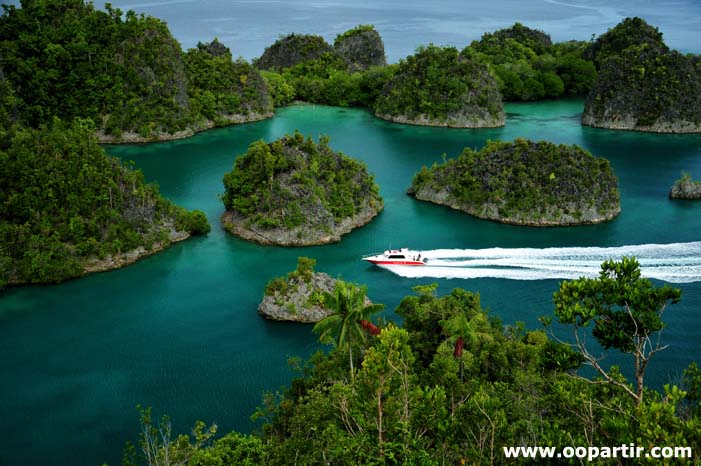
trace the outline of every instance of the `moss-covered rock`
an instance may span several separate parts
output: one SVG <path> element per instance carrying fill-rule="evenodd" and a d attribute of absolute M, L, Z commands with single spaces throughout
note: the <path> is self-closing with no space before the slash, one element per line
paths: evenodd
<path fill-rule="evenodd" d="M 347 62 L 351 71 L 364 70 L 368 69 L 373 66 L 382 66 L 386 65 L 385 51 L 383 42 L 379 34 L 372 25 L 360 25 L 337 36 L 334 42 L 334 48 L 339 55 Z"/>
<path fill-rule="evenodd" d="M 638 17 L 628 17 L 599 37 L 585 49 L 583 54 L 586 59 L 592 60 L 599 69 L 610 57 L 618 55 L 630 47 L 643 46 L 653 49 L 667 51 L 668 49 L 664 42 L 662 33 L 655 27 L 650 25 L 644 20 Z"/>
<path fill-rule="evenodd" d="M 417 53 L 400 62 L 397 72 L 385 87 L 375 106 L 375 113 L 378 117 L 395 122 L 431 126 L 468 127 L 474 128 L 503 126 L 505 121 L 502 99 L 496 82 L 489 72 L 485 64 L 461 56 L 455 48 L 431 46 L 418 48 Z"/>
<path fill-rule="evenodd" d="M 291 67 L 303 62 L 320 58 L 325 53 L 335 53 L 333 47 L 327 43 L 323 37 L 314 35 L 297 34 L 293 33 L 279 39 L 273 44 L 265 49 L 261 57 L 255 60 L 254 64 L 258 69 L 278 71 L 287 68 Z"/>
<path fill-rule="evenodd" d="M 310 138 L 305 139 L 299 132 L 270 143 L 259 141 L 251 144 L 247 152 L 236 160 L 233 171 L 226 174 L 223 179 L 226 190 L 223 199 L 226 211 L 222 218 L 223 225 L 231 232 L 246 239 L 265 244 L 275 244 L 289 246 L 301 246 L 339 241 L 342 235 L 369 222 L 384 206 L 376 184 L 364 165 L 328 147 L 328 138 L 320 138 L 318 145 Z"/>
<path fill-rule="evenodd" d="M 603 128 L 668 133 L 692 133 L 701 132 L 701 60 L 697 57 L 684 56 L 675 51 L 668 51 L 662 48 L 653 48 L 644 44 L 640 46 L 632 46 L 622 52 L 607 59 L 600 70 L 597 82 L 586 100 L 582 120 L 583 125 Z"/>
<path fill-rule="evenodd" d="M 441 165 L 434 165 L 431 169 L 423 168 L 414 178 L 408 192 L 417 198 L 461 210 L 477 217 L 507 223 L 536 226 L 554 226 L 596 223 L 612 219 L 620 212 L 618 182 L 607 160 L 595 157 L 578 146 L 556 145 L 545 141 L 535 142 L 517 138 L 514 142 L 490 142 L 478 153 L 466 147 L 461 155 Z"/>
<path fill-rule="evenodd" d="M 587 49 L 586 54 L 591 57 L 599 68 L 598 80 L 586 99 L 582 120 L 583 125 L 603 128 L 668 133 L 690 133 L 701 132 L 701 60 L 696 56 L 685 56 L 666 47 L 659 30 L 639 18 L 627 18 L 600 37 Z"/>
<path fill-rule="evenodd" d="M 309 323 L 315 323 L 330 315 L 333 311 L 326 308 L 324 304 L 324 293 L 333 293 L 337 280 L 325 273 L 314 271 L 316 260 L 306 257 L 299 257 L 297 269 L 289 273 L 284 277 L 277 277 L 270 280 L 266 286 L 265 293 L 261 302 L 258 307 L 258 313 L 269 320 Z"/>

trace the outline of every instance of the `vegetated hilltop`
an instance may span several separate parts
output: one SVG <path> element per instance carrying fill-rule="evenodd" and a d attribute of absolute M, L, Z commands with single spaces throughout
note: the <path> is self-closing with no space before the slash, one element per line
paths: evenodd
<path fill-rule="evenodd" d="M 338 35 L 334 42 L 334 49 L 349 65 L 351 71 L 366 70 L 373 66 L 382 66 L 386 65 L 386 60 L 384 46 L 383 42 L 379 34 L 372 25 L 361 25 Z"/>
<path fill-rule="evenodd" d="M 256 60 L 254 60 L 254 65 L 259 69 L 277 71 L 294 66 L 303 62 L 317 59 L 327 53 L 334 53 L 333 47 L 327 43 L 323 37 L 317 35 L 299 34 L 293 33 L 280 38 L 273 44 L 265 49 L 264 53 Z"/>
<path fill-rule="evenodd" d="M 396 73 L 386 85 L 375 106 L 375 113 L 379 118 L 401 123 L 432 126 L 467 127 L 490 127 L 503 126 L 505 119 L 502 100 L 497 84 L 484 64 L 460 55 L 455 47 L 439 47 L 430 45 L 426 47 L 420 47 L 415 54 L 400 62 Z"/>
<path fill-rule="evenodd" d="M 486 63 L 497 80 L 501 93 L 506 101 L 528 101 L 565 96 L 585 95 L 590 91 L 596 81 L 596 69 L 591 60 L 583 56 L 588 43 L 572 41 L 553 44 L 549 35 L 541 31 L 529 28 L 517 22 L 511 27 L 484 34 L 479 41 L 474 41 L 462 51 L 462 55 Z"/>
<path fill-rule="evenodd" d="M 189 78 L 188 91 L 194 113 L 203 117 L 204 121 L 199 124 L 203 127 L 220 126 L 232 123 L 240 123 L 273 117 L 273 102 L 264 79 L 255 68 L 243 59 L 233 60 L 230 50 L 216 39 L 210 43 L 199 43 L 197 47 L 189 50 L 184 56 Z"/>
<path fill-rule="evenodd" d="M 246 153 L 236 159 L 233 170 L 225 175 L 223 180 L 226 191 L 223 200 L 226 211 L 222 218 L 223 225 L 235 235 L 260 243 L 290 246 L 301 246 L 339 241 L 342 235 L 369 222 L 384 206 L 376 184 L 364 165 L 341 153 L 333 151 L 328 145 L 328 138 L 321 137 L 318 144 L 297 132 L 270 143 L 259 141 L 252 143 Z"/>
<path fill-rule="evenodd" d="M 195 234 L 207 233 L 209 229 L 206 217 L 199 211 L 189 212 L 175 206 L 159 195 L 156 186 L 145 184 L 141 172 L 124 167 L 117 159 L 107 156 L 94 137 L 94 129 L 86 119 L 68 124 L 56 120 L 51 127 L 35 130 L 16 126 L 0 131 L 0 271 L 0 284 L 53 283 L 80 276 L 85 273 L 119 267 Z"/>
<path fill-rule="evenodd" d="M 204 63 L 206 69 L 197 68 L 203 60 L 191 62 L 187 68 L 179 43 L 172 36 L 166 24 L 158 19 L 112 8 L 108 3 L 105 11 L 96 10 L 92 3 L 85 3 L 81 0 L 56 0 L 48 1 L 23 2 L 21 8 L 6 6 L 0 21 L 0 55 L 5 76 L 13 89 L 18 102 L 17 108 L 20 121 L 31 127 L 49 123 L 55 115 L 67 122 L 77 117 L 92 119 L 102 142 L 138 142 L 185 137 L 212 125 L 201 123 L 214 113 L 237 114 L 239 109 L 261 108 L 270 113 L 269 104 L 257 105 L 268 99 L 266 86 L 257 85 L 255 97 L 248 89 L 251 85 L 244 80 L 230 80 L 213 90 L 202 82 L 202 72 L 214 72 L 222 76 L 240 65 L 231 63 L 230 56 Z M 251 82 L 263 83 L 257 71 L 251 69 L 237 74 L 251 77 Z M 216 103 L 202 102 L 208 91 L 214 92 Z M 220 112 L 200 113 L 213 107 Z"/>
<path fill-rule="evenodd" d="M 578 146 L 556 145 L 545 141 L 535 142 L 523 139 L 517 139 L 513 142 L 490 141 L 478 153 L 466 147 L 461 155 L 440 165 L 435 165 L 430 169 L 424 167 L 413 179 L 409 192 L 419 199 L 449 206 L 480 218 L 515 224 L 535 226 L 558 226 L 596 223 L 612 219 L 620 212 L 618 182 L 607 160 L 595 157 Z"/>
<path fill-rule="evenodd" d="M 338 106 L 363 106 L 372 107 L 385 84 L 394 71 L 395 66 L 385 66 L 384 46 L 381 38 L 373 26 L 362 25 L 338 35 L 333 48 L 320 36 L 293 34 L 280 38 L 276 43 L 267 48 L 261 57 L 253 62 L 258 68 L 264 70 L 263 74 L 271 90 L 276 106 L 285 105 L 296 100 Z"/>
<path fill-rule="evenodd" d="M 585 125 L 603 128 L 668 133 L 692 133 L 701 132 L 701 58 L 697 56 L 686 56 L 671 50 L 664 44 L 661 33 L 640 18 L 627 18 L 597 39 L 587 52 L 600 67 L 598 81 L 586 99 L 582 122 Z"/>
<path fill-rule="evenodd" d="M 681 178 L 675 182 L 675 183 L 670 189 L 669 195 L 670 199 L 701 199 L 701 181 L 694 181 L 688 172 L 684 172 Z"/>

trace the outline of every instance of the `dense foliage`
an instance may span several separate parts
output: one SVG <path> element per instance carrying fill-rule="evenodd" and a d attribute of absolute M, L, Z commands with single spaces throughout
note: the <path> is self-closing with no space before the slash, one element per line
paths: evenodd
<path fill-rule="evenodd" d="M 583 58 L 587 43 L 575 41 L 553 44 L 548 34 L 516 23 L 512 27 L 485 34 L 462 51 L 462 55 L 487 63 L 495 76 L 504 99 L 508 101 L 531 100 L 568 96 L 585 95 L 592 87 L 596 79 L 596 70 L 592 62 Z"/>
<path fill-rule="evenodd" d="M 384 47 L 381 38 L 372 25 L 361 25 L 337 36 L 333 47 L 326 43 L 321 37 L 295 34 L 285 36 L 266 49 L 263 55 L 255 62 L 257 67 L 263 69 L 262 73 L 270 89 L 275 105 L 284 105 L 295 100 L 338 106 L 359 106 L 372 107 L 386 84 L 394 73 L 396 66 L 385 66 Z"/>
<path fill-rule="evenodd" d="M 225 175 L 223 180 L 226 191 L 222 200 L 226 209 L 244 218 L 249 226 L 267 229 L 297 230 L 300 234 L 307 230 L 329 232 L 337 223 L 367 210 L 379 210 L 383 206 L 379 190 L 372 177 L 367 172 L 365 165 L 331 149 L 328 145 L 328 138 L 322 137 L 317 145 L 311 138 L 305 139 L 299 132 L 270 143 L 259 141 L 252 143 L 245 154 L 237 158 L 233 170 Z"/>
<path fill-rule="evenodd" d="M 315 35 L 297 34 L 293 33 L 280 38 L 273 44 L 265 49 L 261 57 L 254 61 L 254 65 L 261 70 L 268 70 L 277 71 L 297 65 L 297 64 L 316 59 L 327 53 L 334 54 L 333 47 L 327 43 L 323 37 Z"/>
<path fill-rule="evenodd" d="M 439 47 L 431 45 L 427 47 L 420 47 L 415 54 L 401 61 L 394 76 L 385 87 L 375 106 L 376 115 L 390 119 L 401 119 L 411 123 L 468 127 L 493 126 L 500 126 L 504 124 L 504 116 L 502 100 L 496 84 L 484 64 L 460 55 L 454 47 Z"/>
<path fill-rule="evenodd" d="M 16 107 L 21 121 L 32 127 L 50 123 L 55 115 L 67 122 L 77 117 L 91 119 L 105 140 L 147 140 L 161 138 L 177 132 L 191 133 L 202 119 L 211 119 L 221 114 L 261 108 L 270 111 L 267 90 L 257 71 L 240 62 L 232 62 L 230 54 L 205 57 L 206 49 L 189 55 L 187 67 L 179 44 L 172 36 L 165 23 L 155 18 L 114 9 L 107 3 L 105 11 L 96 10 L 92 3 L 81 0 L 23 0 L 20 7 L 5 6 L 0 22 L 0 65 L 18 101 Z M 222 78 L 215 83 L 205 75 Z"/>
<path fill-rule="evenodd" d="M 557 145 L 545 141 L 534 142 L 523 139 L 517 139 L 513 142 L 490 142 L 478 152 L 466 147 L 461 155 L 441 165 L 435 165 L 430 169 L 425 167 L 414 177 L 410 190 L 418 198 L 448 205 L 479 217 L 512 223 L 535 225 L 559 225 L 596 222 L 610 219 L 620 211 L 619 202 L 618 182 L 607 160 L 595 157 L 578 146 Z"/>
<path fill-rule="evenodd" d="M 157 244 L 168 245 L 172 231 L 207 233 L 209 226 L 202 212 L 189 213 L 174 206 L 158 194 L 157 186 L 144 184 L 142 173 L 125 167 L 116 159 L 107 156 L 93 136 L 94 129 L 88 120 L 78 120 L 69 125 L 56 120 L 52 125 L 38 130 L 15 127 L 0 132 L 0 261 L 0 283 L 39 283 L 56 282 L 82 275 L 88 259 L 126 252 L 142 246 L 149 249 Z"/>
<path fill-rule="evenodd" d="M 231 52 L 216 39 L 211 44 L 198 43 L 197 48 L 191 49 L 184 55 L 189 78 L 188 92 L 190 96 L 193 111 L 216 124 L 225 124 L 245 118 L 257 119 L 272 115 L 273 103 L 266 82 L 258 71 L 241 58 L 233 62 Z"/>
<path fill-rule="evenodd" d="M 651 49 L 668 51 L 668 48 L 664 42 L 662 33 L 657 28 L 650 25 L 643 19 L 637 17 L 629 18 L 624 19 L 617 25 L 600 36 L 586 48 L 584 55 L 587 59 L 591 60 L 596 64 L 597 68 L 601 68 L 604 63 L 611 57 L 619 54 L 630 47 L 637 46 L 644 46 Z"/>
<path fill-rule="evenodd" d="M 589 50 L 600 69 L 598 82 L 587 98 L 582 123 L 593 126 L 663 132 L 701 132 L 701 59 L 697 56 L 686 56 L 671 50 L 664 44 L 661 33 L 640 18 L 627 18 L 594 42 Z"/>
<path fill-rule="evenodd" d="M 647 388 L 639 404 L 624 390 L 630 385 L 617 368 L 610 369 L 619 384 L 606 383 L 601 379 L 588 380 L 576 372 L 584 358 L 569 345 L 552 340 L 544 331 L 526 331 L 521 323 L 505 327 L 480 307 L 479 295 L 459 288 L 442 297 L 436 296 L 436 285 L 416 286 L 416 295 L 404 298 L 395 312 L 403 317 L 404 327 L 380 323 L 381 332 L 371 331 L 369 325 L 357 326 L 367 332 L 360 338 L 340 339 L 344 327 L 337 324 L 334 349 L 328 354 L 318 353 L 301 370 L 304 377 L 294 380 L 289 390 L 265 397 L 265 404 L 254 417 L 264 422 L 261 434 L 245 436 L 233 433 L 207 447 L 211 432 L 198 422 L 191 437 L 172 439 L 167 418 L 161 422 L 161 430 L 154 429 L 148 411 L 142 421 L 141 447 L 150 454 L 142 460 L 152 466 L 155 458 L 188 456 L 190 465 L 228 464 L 230 457 L 240 464 L 388 464 L 433 465 L 456 464 L 486 465 L 513 464 L 505 455 L 503 447 L 522 446 L 616 446 L 633 443 L 649 450 L 654 446 L 689 447 L 690 464 L 701 459 L 701 370 L 693 363 L 684 373 L 681 387 L 666 385 L 663 394 Z M 348 311 L 346 320 L 335 319 L 350 329 L 367 315 Z M 601 463 L 617 465 L 630 464 L 620 454 Z M 600 296 L 613 300 L 617 290 L 604 289 Z M 136 465 L 139 457 L 133 456 L 125 465 Z M 620 330 L 633 336 L 633 329 L 627 327 Z M 579 464 L 577 458 L 562 464 Z"/>

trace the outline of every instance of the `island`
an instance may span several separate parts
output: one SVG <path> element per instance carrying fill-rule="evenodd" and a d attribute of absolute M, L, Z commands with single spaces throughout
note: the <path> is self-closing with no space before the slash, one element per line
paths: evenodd
<path fill-rule="evenodd" d="M 394 122 L 418 125 L 469 128 L 494 127 L 503 126 L 505 122 L 502 97 L 497 84 L 485 64 L 462 55 L 453 47 L 439 47 L 430 45 L 426 47 L 420 47 L 415 54 L 401 61 L 395 74 L 385 86 L 375 105 L 375 115 L 380 118 Z"/>
<path fill-rule="evenodd" d="M 582 119 L 584 125 L 602 128 L 663 133 L 701 133 L 701 57 L 692 55 L 685 55 L 669 49 L 662 39 L 662 33 L 639 18 L 627 18 L 600 37 L 592 44 L 588 53 L 600 68 L 597 82 L 587 97 Z"/>
<path fill-rule="evenodd" d="M 299 257 L 297 268 L 285 277 L 277 277 L 270 280 L 265 287 L 265 294 L 258 308 L 258 313 L 269 320 L 308 323 L 315 323 L 335 312 L 325 305 L 325 294 L 333 294 L 338 280 L 325 273 L 313 270 L 316 264 L 315 258 Z M 365 304 L 370 305 L 371 301 L 366 297 Z"/>
<path fill-rule="evenodd" d="M 511 224 L 534 226 L 562 226 L 597 223 L 613 219 L 620 211 L 618 181 L 608 161 L 594 156 L 576 145 L 558 145 L 545 141 L 535 142 L 524 139 L 517 139 L 513 142 L 490 141 L 478 152 L 466 147 L 461 155 L 429 169 L 424 167 L 416 174 L 408 191 L 418 199 L 448 206 L 480 218 Z"/>
<path fill-rule="evenodd" d="M 187 238 L 194 234 L 206 234 L 210 228 L 205 215 L 199 211 L 188 212 L 163 198 L 155 185 L 145 184 L 142 172 L 124 166 L 118 159 L 107 156 L 94 137 L 94 129 L 88 120 L 77 120 L 69 124 L 56 119 L 51 127 L 38 130 L 14 126 L 0 132 L 0 250 L 0 288 L 6 285 L 56 283 L 88 273 L 121 267 Z"/>
<path fill-rule="evenodd" d="M 9 4 L 0 18 L 0 40 L 4 45 L 2 51 L 3 78 L 17 100 L 15 118 L 31 128 L 51 123 L 54 116 L 68 122 L 75 118 L 91 119 L 100 143 L 135 143 L 184 138 L 214 126 L 258 120 L 273 116 L 273 107 L 268 88 L 259 71 L 241 59 L 233 60 L 230 51 L 216 40 L 201 44 L 185 53 L 164 22 L 153 17 L 122 11 L 106 3 L 105 11 L 97 10 L 91 2 L 23 2 L 21 8 Z"/>
<path fill-rule="evenodd" d="M 340 241 L 341 235 L 366 224 L 382 210 L 383 202 L 377 185 L 364 164 L 330 148 L 328 137 L 320 137 L 318 143 L 296 132 L 269 143 L 260 140 L 251 144 L 247 152 L 236 159 L 233 170 L 223 177 L 225 190 L 223 201 L 226 211 L 220 220 L 228 231 L 242 238 L 259 243 L 287 246 L 306 246 Z"/>
<path fill-rule="evenodd" d="M 684 172 L 679 180 L 676 181 L 674 185 L 670 188 L 669 197 L 671 199 L 683 199 L 696 200 L 701 199 L 701 181 L 695 181 L 688 172 Z"/>

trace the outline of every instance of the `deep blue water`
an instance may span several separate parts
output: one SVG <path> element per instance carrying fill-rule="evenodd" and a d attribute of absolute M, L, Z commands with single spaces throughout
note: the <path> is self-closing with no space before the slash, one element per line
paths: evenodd
<path fill-rule="evenodd" d="M 589 40 L 593 34 L 599 35 L 629 16 L 639 16 L 661 29 L 669 46 L 682 51 L 699 53 L 699 18 L 701 14 L 701 3 L 696 0 L 502 0 L 485 2 L 480 0 L 442 0 L 428 1 L 406 0 L 203 0 L 114 0 L 111 4 L 124 10 L 131 9 L 165 19 L 175 36 L 185 48 L 194 47 L 200 41 L 207 42 L 217 37 L 237 55 L 250 59 L 257 57 L 282 34 L 295 33 L 320 34 L 332 43 L 336 35 L 359 24 L 374 24 L 383 38 L 389 63 L 413 53 L 417 46 L 431 43 L 464 47 L 484 33 L 509 26 L 517 21 L 550 34 L 554 41 Z"/>

